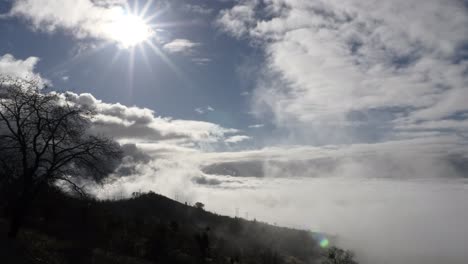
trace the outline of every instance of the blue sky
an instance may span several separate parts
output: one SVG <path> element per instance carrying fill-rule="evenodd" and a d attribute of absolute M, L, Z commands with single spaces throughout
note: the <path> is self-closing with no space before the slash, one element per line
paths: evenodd
<path fill-rule="evenodd" d="M 343 246 L 356 250 L 362 263 L 465 263 L 468 232 L 467 218 L 468 120 L 468 9 L 466 0 L 348 0 L 156 0 L 152 1 L 100 0 L 4 0 L 0 2 L 0 74 L 38 79 L 74 103 L 90 105 L 98 112 L 90 132 L 111 136 L 121 143 L 127 153 L 123 164 L 104 186 L 91 189 L 97 196 L 107 198 L 142 190 L 154 190 L 169 196 L 193 202 L 203 200 L 209 210 L 232 215 L 236 207 L 259 219 L 291 226 L 321 230 L 339 235 Z M 127 44 L 140 39 L 135 46 Z"/>
<path fill-rule="evenodd" d="M 173 0 L 171 3 L 153 3 L 150 8 L 149 15 L 157 14 L 153 21 L 160 41 L 152 40 L 160 46 L 172 39 L 186 39 L 198 45 L 190 54 L 172 54 L 166 51 L 166 55 L 179 70 L 182 76 L 178 74 L 153 52 L 145 46 L 145 58 L 138 49 L 134 59 L 133 80 L 130 80 L 129 61 L 131 50 L 118 47 L 118 43 L 105 43 L 105 39 L 78 39 L 64 29 L 58 28 L 52 32 L 43 32 L 39 29 L 34 31 L 24 18 L 18 17 L 2 20 L 1 33 L 7 40 L 0 48 L 1 54 L 10 53 L 19 59 L 33 56 L 41 58 L 35 69 L 52 82 L 57 89 L 72 89 L 77 92 L 90 92 L 106 102 L 120 102 L 127 105 L 136 105 L 156 110 L 159 114 L 179 118 L 208 120 L 229 127 L 247 128 L 253 120 L 248 113 L 248 98 L 240 93 L 252 90 L 252 82 L 244 79 L 239 69 L 255 57 L 261 57 L 261 50 L 256 49 L 242 41 L 234 41 L 231 37 L 216 30 L 214 9 L 225 5 L 211 5 L 206 8 L 213 8 L 213 14 L 201 14 L 190 10 L 188 5 Z M 215 108 L 217 113 L 198 114 L 194 109 L 209 106 Z M 1 8 L 4 12 L 11 8 L 12 1 L 4 1 Z M 195 59 L 211 60 L 203 65 L 196 64 Z M 118 51 L 121 54 L 113 64 L 109 63 Z M 140 1 L 141 8 L 147 1 Z M 106 45 L 104 48 L 97 50 L 100 45 Z M 65 76 L 69 78 L 65 81 L 61 78 Z M 79 51 L 84 48 L 87 52 Z M 135 9 L 132 2 L 131 9 Z"/>

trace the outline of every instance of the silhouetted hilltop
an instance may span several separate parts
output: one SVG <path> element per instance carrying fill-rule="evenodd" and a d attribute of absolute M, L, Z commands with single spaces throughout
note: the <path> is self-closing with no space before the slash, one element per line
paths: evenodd
<path fill-rule="evenodd" d="M 2 242 L 4 251 L 2 258 L 14 263 L 198 263 L 315 263 L 322 252 L 310 232 L 274 226 L 260 222 L 218 215 L 204 210 L 200 204 L 196 207 L 180 203 L 155 193 L 134 194 L 133 198 L 115 201 L 101 201 L 74 198 L 66 195 L 55 189 L 50 189 L 44 196 L 36 200 L 25 229 L 20 235 L 20 239 L 16 242 L 6 241 L 2 233 Z M 1 222 L 2 232 L 7 222 Z"/>

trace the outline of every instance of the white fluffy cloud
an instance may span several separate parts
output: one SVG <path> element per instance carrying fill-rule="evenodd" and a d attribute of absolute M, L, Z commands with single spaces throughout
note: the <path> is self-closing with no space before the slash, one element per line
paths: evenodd
<path fill-rule="evenodd" d="M 5 54 L 2 56 L 0 56 L 0 75 L 5 76 L 13 77 L 14 78 L 33 79 L 38 81 L 40 86 L 44 86 L 46 84 L 50 84 L 49 81 L 41 77 L 41 75 L 35 72 L 36 65 L 39 61 L 39 57 L 29 57 L 24 60 L 18 59 L 13 56 L 14 55 L 9 54 Z"/>
<path fill-rule="evenodd" d="M 191 146 L 211 143 L 222 142 L 226 135 L 237 133 L 236 129 L 225 128 L 216 124 L 207 122 L 190 120 L 178 120 L 166 117 L 162 117 L 155 115 L 154 111 L 147 108 L 142 108 L 135 106 L 130 107 L 117 103 L 112 104 L 103 102 L 97 99 L 92 95 L 87 93 L 79 94 L 69 92 L 63 95 L 73 102 L 88 106 L 95 110 L 97 114 L 93 122 L 93 132 L 100 133 L 114 137 L 124 142 L 130 141 L 135 142 L 152 142 L 169 141 L 175 144 Z"/>
<path fill-rule="evenodd" d="M 453 0 L 408 1 L 398 0 L 384 2 L 373 0 L 338 1 L 306 0 L 279 0 L 257 1 L 241 1 L 230 9 L 221 12 L 217 22 L 224 30 L 237 37 L 242 37 L 261 44 L 266 53 L 265 73 L 259 80 L 254 96 L 254 109 L 258 114 L 273 113 L 278 126 L 287 127 L 306 137 L 324 137 L 333 143 L 333 135 L 342 131 L 341 137 L 350 135 L 364 124 L 371 125 L 374 131 L 380 127 L 387 132 L 398 126 L 398 130 L 405 130 L 422 121 L 439 121 L 467 111 L 468 85 L 466 51 L 468 39 L 468 9 L 461 1 Z M 452 125 L 445 127 L 443 122 L 439 122 L 437 130 L 452 129 Z"/>
<path fill-rule="evenodd" d="M 163 47 L 166 50 L 171 53 L 190 53 L 196 47 L 200 45 L 200 43 L 196 43 L 191 41 L 187 39 L 175 39 L 170 42 L 165 44 Z"/>

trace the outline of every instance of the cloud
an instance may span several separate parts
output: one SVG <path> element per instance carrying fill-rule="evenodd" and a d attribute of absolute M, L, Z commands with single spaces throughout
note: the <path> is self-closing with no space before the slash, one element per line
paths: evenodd
<path fill-rule="evenodd" d="M 195 64 L 200 65 L 206 65 L 212 61 L 212 59 L 208 58 L 193 58 L 192 60 Z"/>
<path fill-rule="evenodd" d="M 214 11 L 214 9 L 210 8 L 209 7 L 195 4 L 186 4 L 182 6 L 183 9 L 189 12 L 194 13 L 201 15 L 208 15 L 213 13 Z"/>
<path fill-rule="evenodd" d="M 220 26 L 226 31 L 237 37 L 240 37 L 247 33 L 250 29 L 250 27 L 254 26 L 256 21 L 254 9 L 258 1 L 240 1 L 240 3 L 228 10 L 222 10 L 219 15 L 217 23 Z"/>
<path fill-rule="evenodd" d="M 63 0 L 59 1 L 53 0 L 15 0 L 8 14 L 9 17 L 18 17 L 23 19 L 29 23 L 34 30 L 44 32 L 53 33 L 61 30 L 80 39 L 89 38 L 107 40 L 117 42 L 123 45 L 127 45 L 128 39 L 123 39 L 119 32 L 126 29 L 122 29 L 122 20 L 125 18 L 128 7 L 127 1 L 117 0 L 101 0 L 97 1 L 87 0 Z M 151 33 L 141 31 L 148 31 L 150 30 L 139 27 L 131 30 L 139 30 L 138 34 L 146 34 L 150 37 Z"/>
<path fill-rule="evenodd" d="M 153 158 L 149 155 L 137 147 L 136 144 L 126 143 L 128 144 L 122 144 L 123 158 L 121 163 L 115 172 L 115 176 L 120 176 L 118 177 L 125 176 L 134 175 L 138 173 L 140 167 L 145 165 L 149 163 Z"/>
<path fill-rule="evenodd" d="M 466 169 L 468 162 L 467 145 L 460 145 L 457 137 L 443 137 L 394 141 L 376 144 L 357 144 L 346 146 L 333 145 L 320 147 L 304 146 L 281 146 L 232 152 L 209 152 L 160 144 L 136 144 L 154 159 L 138 168 L 135 174 L 118 178 L 95 192 L 101 197 L 113 197 L 121 195 L 129 195 L 134 191 L 156 191 L 187 202 L 203 201 L 209 210 L 233 216 L 235 207 L 259 220 L 338 235 L 338 245 L 355 250 L 360 263 L 440 263 L 442 258 L 447 263 L 464 263 L 467 256 L 464 247 L 464 240 L 468 232 L 466 221 L 467 178 Z"/>
<path fill-rule="evenodd" d="M 105 37 L 106 33 L 103 26 L 112 23 L 114 15 L 122 10 L 119 2 L 103 1 L 95 2 L 88 0 L 66 0 L 62 1 L 46 0 L 16 0 L 13 4 L 10 15 L 24 18 L 31 23 L 34 29 L 47 32 L 54 32 L 58 29 L 63 29 L 71 31 L 74 35 L 81 38 L 90 36 L 100 38 Z"/>
<path fill-rule="evenodd" d="M 9 54 L 5 54 L 2 56 L 0 56 L 0 75 L 4 76 L 8 76 L 13 78 L 32 79 L 39 81 L 39 86 L 43 87 L 44 85 L 48 85 L 52 84 L 48 80 L 43 78 L 39 73 L 35 73 L 35 68 L 40 58 L 31 56 L 24 60 L 16 59 L 13 55 Z"/>
<path fill-rule="evenodd" d="M 252 124 L 254 125 L 250 125 L 247 127 L 252 128 L 260 128 L 264 127 L 264 124 Z"/>
<path fill-rule="evenodd" d="M 324 177 L 324 175 L 347 176 L 353 177 L 357 176 L 373 178 L 413 179 L 422 178 L 466 178 L 462 168 L 468 164 L 468 152 L 464 149 L 468 144 L 460 144 L 460 139 L 456 137 L 436 136 L 416 139 L 391 141 L 383 143 L 343 145 L 332 145 L 320 147 L 306 146 L 288 146 L 268 147 L 257 150 L 219 153 L 213 154 L 208 153 L 203 156 L 206 160 L 200 162 L 204 172 L 208 174 L 253 177 L 287 178 L 292 177 Z"/>
<path fill-rule="evenodd" d="M 251 138 L 251 137 L 244 135 L 235 135 L 233 136 L 232 136 L 226 139 L 225 140 L 226 143 L 238 143 L 243 141 L 250 140 Z"/>
<path fill-rule="evenodd" d="M 260 117 L 269 117 L 272 113 L 276 126 L 290 130 L 291 138 L 300 142 L 325 144 L 362 141 L 376 141 L 385 140 L 423 121 L 454 120 L 457 114 L 468 111 L 464 98 L 468 98 L 467 89 L 468 85 L 466 51 L 468 40 L 468 14 L 466 5 L 456 0 L 445 1 L 437 0 L 425 1 L 423 6 L 418 0 L 405 1 L 397 0 L 387 4 L 377 0 L 353 1 L 289 0 L 291 1 L 241 1 L 231 8 L 221 12 L 217 22 L 221 29 L 238 38 L 245 38 L 264 49 L 266 56 L 263 67 L 263 73 L 257 78 L 257 86 L 253 93 L 253 112 Z M 430 131 L 453 130 L 449 122 L 447 127 L 426 128 Z"/>
<path fill-rule="evenodd" d="M 202 185 L 220 185 L 222 182 L 219 180 L 212 178 L 208 178 L 204 176 L 199 176 L 201 177 L 194 177 L 193 180 L 196 183 Z"/>
<path fill-rule="evenodd" d="M 200 114 L 205 114 L 205 113 L 214 111 L 215 109 L 210 106 L 205 106 L 207 107 L 199 107 L 195 109 L 196 112 Z"/>
<path fill-rule="evenodd" d="M 196 43 L 186 39 L 175 39 L 170 42 L 165 44 L 163 47 L 166 50 L 171 53 L 188 53 L 192 52 L 194 48 L 200 46 L 200 43 Z"/>
<path fill-rule="evenodd" d="M 117 103 L 105 103 L 88 93 L 79 94 L 68 92 L 62 95 L 72 102 L 87 106 L 96 111 L 96 115 L 93 121 L 92 130 L 96 133 L 108 135 L 120 140 L 148 141 L 152 142 L 169 141 L 183 145 L 186 144 L 197 144 L 195 145 L 214 143 L 223 141 L 226 135 L 237 133 L 236 129 L 222 127 L 216 124 L 202 121 L 184 120 L 179 120 L 166 117 L 156 116 L 153 110 L 134 106 L 130 107 Z"/>

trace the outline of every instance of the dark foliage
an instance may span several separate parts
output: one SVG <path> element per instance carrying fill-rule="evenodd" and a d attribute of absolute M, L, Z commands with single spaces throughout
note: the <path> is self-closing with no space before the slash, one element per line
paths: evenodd
<path fill-rule="evenodd" d="M 352 252 L 335 247 L 330 247 L 324 255 L 324 259 L 322 263 L 323 264 L 358 264 L 354 259 L 354 255 Z"/>
<path fill-rule="evenodd" d="M 120 146 L 112 140 L 87 133 L 93 113 L 92 109 L 69 102 L 66 98 L 54 93 L 42 93 L 37 83 L 33 81 L 3 77 L 0 78 L 0 199 L 7 202 L 7 208 L 12 211 L 10 230 L 8 234 L 9 238 L 15 238 L 32 201 L 43 189 L 61 182 L 66 184 L 75 191 L 82 192 L 77 182 L 86 178 L 96 181 L 101 179 L 114 169 L 117 162 L 120 158 Z"/>
<path fill-rule="evenodd" d="M 28 230 L 21 235 L 23 241 L 33 234 L 41 234 L 49 244 L 44 243 L 39 255 L 46 255 L 50 264 L 57 260 L 60 263 L 229 263 L 264 264 L 287 263 L 320 263 L 320 257 L 324 254 L 313 239 L 310 232 L 273 226 L 263 223 L 218 215 L 190 206 L 179 203 L 154 193 L 138 194 L 129 199 L 116 201 L 99 201 L 70 197 L 55 188 L 49 188 L 44 196 L 34 202 L 33 210 L 27 224 Z M 37 237 L 32 240 L 37 241 Z"/>

